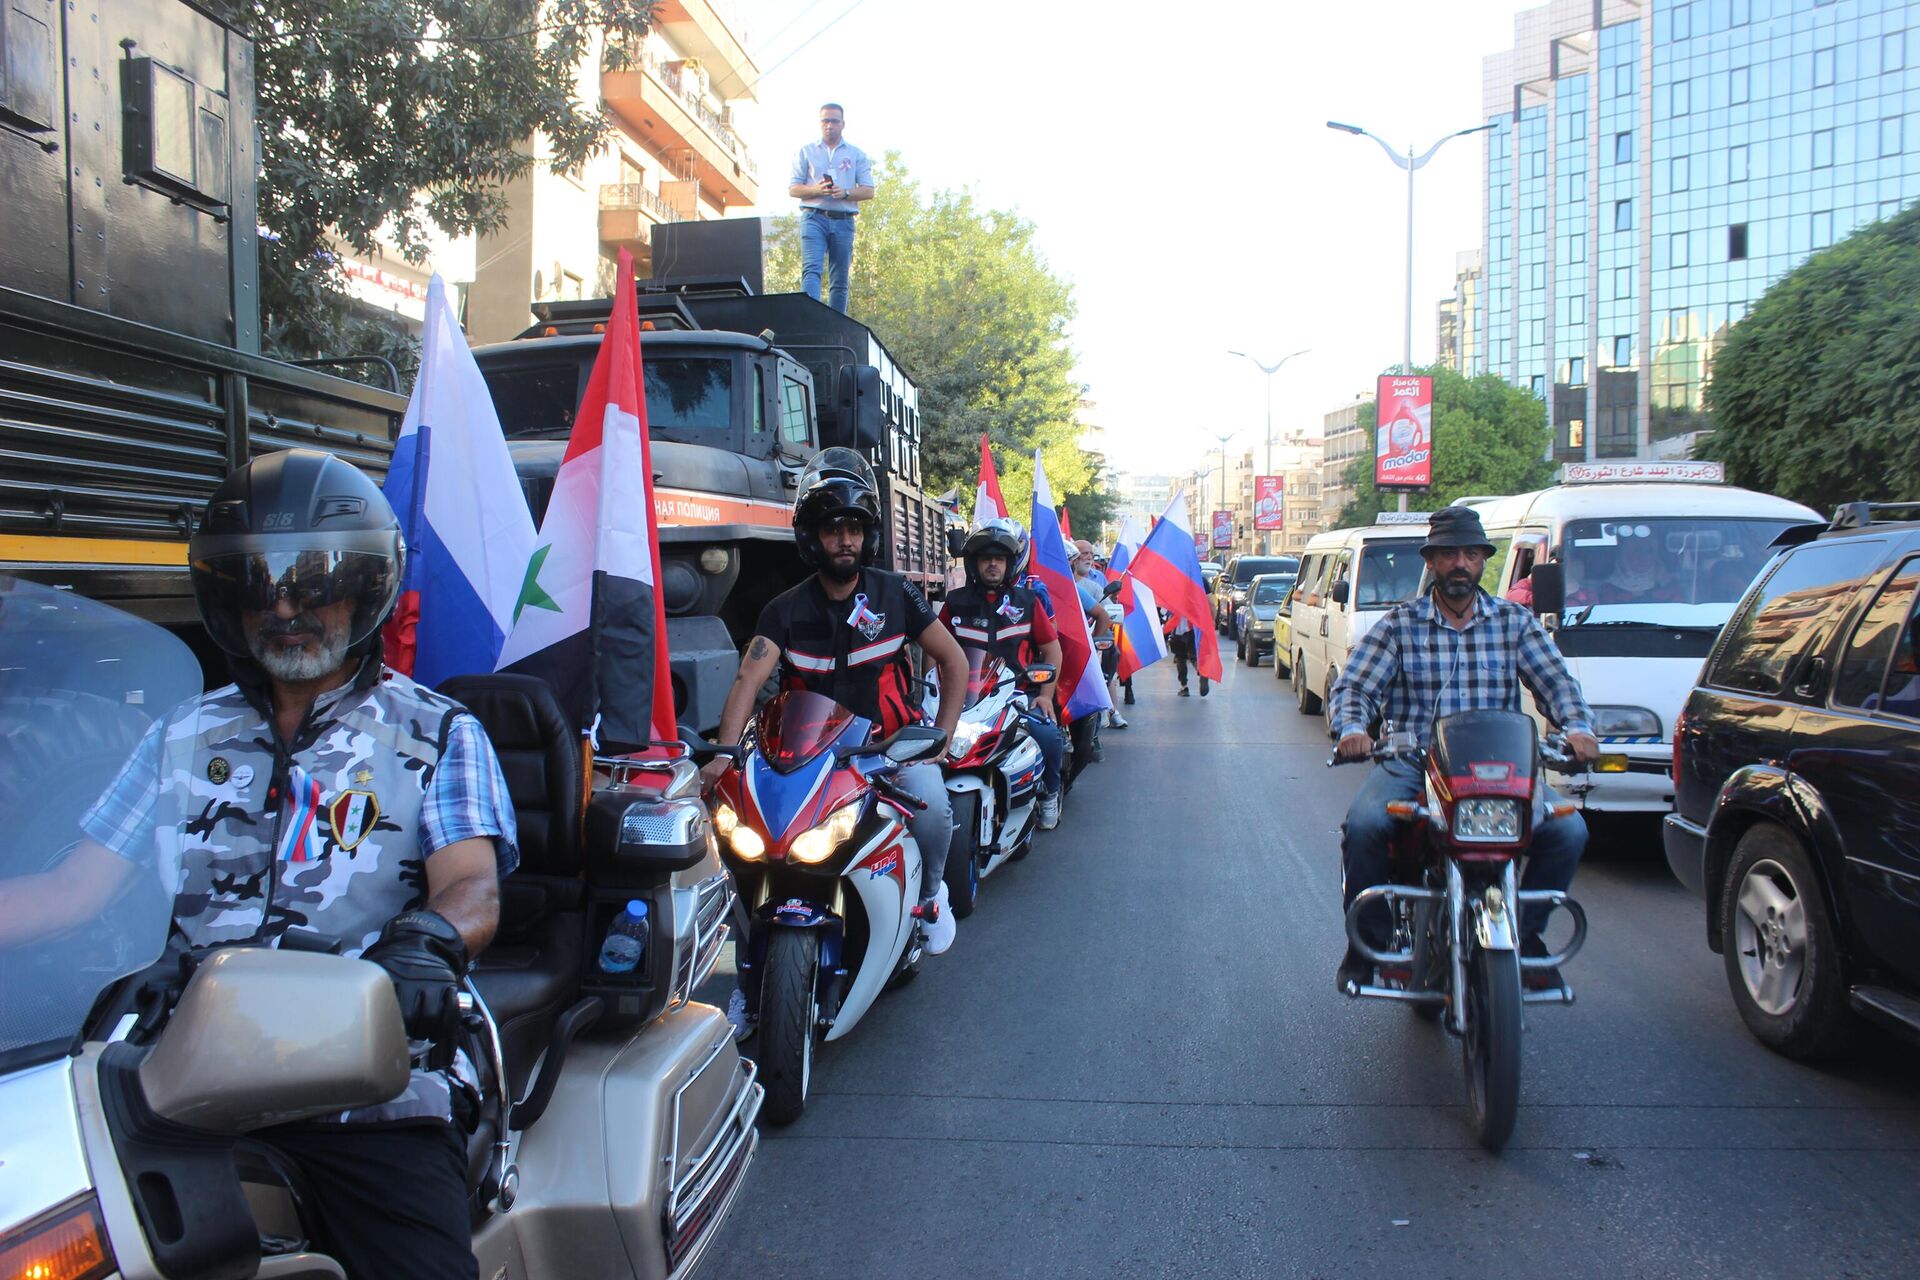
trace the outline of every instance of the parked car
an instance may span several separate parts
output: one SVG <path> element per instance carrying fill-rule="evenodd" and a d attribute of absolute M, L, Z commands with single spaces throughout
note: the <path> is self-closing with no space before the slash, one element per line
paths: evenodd
<path fill-rule="evenodd" d="M 1409 513 L 1417 523 L 1388 512 L 1379 524 L 1318 533 L 1307 544 L 1291 598 L 1289 674 L 1302 715 L 1321 714 L 1328 693 L 1359 640 L 1392 606 L 1414 595 L 1425 567 L 1418 550 L 1425 537 L 1425 514 Z"/>
<path fill-rule="evenodd" d="M 1300 561 L 1296 556 L 1244 555 L 1232 556 L 1213 585 L 1213 612 L 1216 629 L 1238 641 L 1236 611 L 1245 603 L 1248 585 L 1255 576 L 1272 573 L 1297 573 Z"/>
<path fill-rule="evenodd" d="M 1710 654 L 1673 731 L 1675 811 L 1664 820 L 1664 851 L 1677 878 L 1705 899 L 1707 944 L 1722 955 L 1734 1003 L 1755 1037 L 1796 1059 L 1820 1056 L 1842 1046 L 1858 1017 L 1920 1039 L 1920 806 L 1920 641 L 1914 612 L 1920 593 L 1920 526 L 1913 510 L 1851 504 L 1838 510 L 1831 526 L 1788 530 L 1778 541 L 1788 545 L 1750 587 Z"/>
<path fill-rule="evenodd" d="M 1236 620 L 1237 650 L 1240 661 L 1249 666 L 1257 666 L 1262 656 L 1274 652 L 1275 621 L 1278 613 L 1283 609 L 1296 577 L 1291 572 L 1256 575 L 1250 582 L 1246 602 L 1239 607 Z"/>

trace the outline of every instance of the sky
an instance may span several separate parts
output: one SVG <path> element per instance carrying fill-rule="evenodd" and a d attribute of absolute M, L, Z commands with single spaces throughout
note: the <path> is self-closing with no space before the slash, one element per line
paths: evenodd
<path fill-rule="evenodd" d="M 972 188 L 982 201 L 1030 220 L 1053 271 L 1073 283 L 1078 306 L 1072 343 L 1115 469 L 1169 474 L 1204 466 L 1221 433 L 1238 432 L 1228 448 L 1260 447 L 1266 429 L 1264 375 L 1234 349 L 1272 361 L 1305 347 L 1273 380 L 1273 432 L 1319 434 L 1323 414 L 1372 393 L 1373 378 L 1402 355 L 1407 194 L 1404 174 L 1372 141 L 1326 129 L 1329 118 L 1356 123 L 1404 149 L 1481 122 L 1481 58 L 1512 46 L 1512 0 L 1360 0 L 1310 5 L 1294 0 L 1200 4 L 1032 0 L 1016 5 L 932 5 L 923 0 L 716 0 L 716 8 L 741 25 L 763 72 L 747 133 L 761 172 L 761 211 L 785 212 L 787 171 L 797 147 L 818 137 L 817 106 L 830 99 L 846 106 L 846 138 L 875 157 L 894 149 L 926 188 Z M 1415 362 L 1433 358 L 1435 303 L 1452 292 L 1456 252 L 1476 247 L 1481 233 L 1481 138 L 1473 135 L 1447 144 L 1416 178 L 1413 333 Z"/>

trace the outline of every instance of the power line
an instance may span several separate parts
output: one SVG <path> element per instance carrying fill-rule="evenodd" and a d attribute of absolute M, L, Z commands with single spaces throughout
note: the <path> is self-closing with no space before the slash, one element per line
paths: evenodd
<path fill-rule="evenodd" d="M 810 0 L 781 27 L 775 32 L 760 42 L 763 47 L 771 47 L 782 36 L 796 25 L 804 17 L 822 4 L 826 0 Z"/>
<path fill-rule="evenodd" d="M 761 72 L 747 89 L 754 88 L 769 75 L 787 62 L 863 4 L 867 0 L 855 0 L 852 4 L 767 69 Z"/>

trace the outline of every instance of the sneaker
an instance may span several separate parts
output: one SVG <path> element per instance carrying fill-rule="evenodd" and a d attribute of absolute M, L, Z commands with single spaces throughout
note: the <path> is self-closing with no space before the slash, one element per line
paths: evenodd
<path fill-rule="evenodd" d="M 1177 695 L 1179 697 L 1191 697 L 1190 689 L 1183 683 L 1179 689 Z"/>
<path fill-rule="evenodd" d="M 938 887 L 932 900 L 931 919 L 923 920 L 927 934 L 927 950 L 929 954 L 938 955 L 947 951 L 953 943 L 957 932 L 957 926 L 948 905 L 948 890 L 944 880 Z"/>
<path fill-rule="evenodd" d="M 1210 684 L 1207 678 L 1201 676 L 1200 681 L 1200 696 L 1204 698 L 1209 695 Z"/>
<path fill-rule="evenodd" d="M 1060 811 L 1060 795 L 1056 792 L 1040 797 L 1038 815 L 1038 827 L 1043 830 L 1052 830 L 1058 826 Z"/>
<path fill-rule="evenodd" d="M 1107 727 L 1119 730 L 1123 730 L 1129 727 L 1129 722 L 1122 717 L 1117 710 L 1110 709 L 1107 715 Z"/>
<path fill-rule="evenodd" d="M 1523 987 L 1529 990 L 1558 990 L 1564 986 L 1564 979 L 1556 966 L 1544 968 L 1522 968 Z M 1521 952 L 1522 958 L 1543 958 L 1551 954 L 1540 936 L 1536 934 L 1522 938 Z"/>
<path fill-rule="evenodd" d="M 726 1015 L 732 1030 L 733 1039 L 737 1042 L 745 1039 L 752 1033 L 753 1027 L 748 1013 L 746 1000 L 743 989 L 736 987 L 730 994 Z"/>
<path fill-rule="evenodd" d="M 1350 945 L 1336 972 L 1336 989 L 1343 995 L 1351 995 L 1356 988 L 1372 984 L 1373 966 Z"/>

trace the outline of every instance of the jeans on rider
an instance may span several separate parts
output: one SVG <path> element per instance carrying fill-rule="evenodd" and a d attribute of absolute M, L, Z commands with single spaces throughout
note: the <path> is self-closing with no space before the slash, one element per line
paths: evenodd
<path fill-rule="evenodd" d="M 1061 773 L 1064 754 L 1064 743 L 1059 726 L 1038 712 L 1025 712 L 1024 721 L 1028 732 L 1043 755 L 1043 777 L 1042 792 L 1049 795 L 1057 793 L 1061 786 L 1062 778 Z"/>
<path fill-rule="evenodd" d="M 902 767 L 891 778 L 895 784 L 926 804 L 926 809 L 914 811 L 907 824 L 921 853 L 922 863 L 921 901 L 931 899 L 941 882 L 951 840 L 952 820 L 944 773 L 939 763 L 920 763 Z"/>
<path fill-rule="evenodd" d="M 1361 890 L 1387 881 L 1389 874 L 1389 844 L 1400 823 L 1385 812 L 1388 801 L 1416 799 L 1424 790 L 1420 769 L 1404 760 L 1386 760 L 1375 765 L 1348 809 L 1343 838 L 1343 908 L 1350 906 Z M 1583 817 L 1576 813 L 1549 820 L 1536 831 L 1519 884 L 1524 890 L 1569 890 L 1588 838 Z M 1378 905 L 1361 916 L 1361 935 L 1379 950 L 1385 948 L 1388 919 L 1384 905 Z M 1521 937 L 1538 934 L 1547 924 L 1550 907 L 1529 904 L 1521 915 Z"/>

